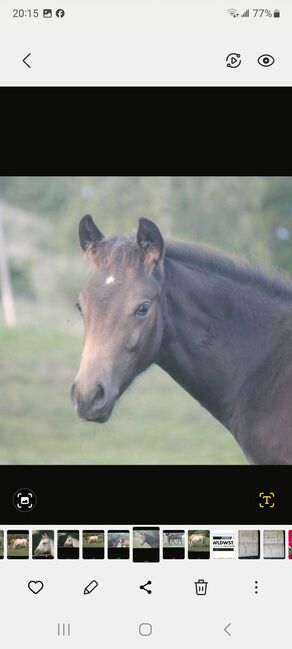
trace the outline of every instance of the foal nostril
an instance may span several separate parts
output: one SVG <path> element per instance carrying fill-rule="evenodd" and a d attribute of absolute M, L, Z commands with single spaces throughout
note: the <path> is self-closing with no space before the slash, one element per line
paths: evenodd
<path fill-rule="evenodd" d="M 104 402 L 105 398 L 105 390 L 102 384 L 99 384 L 97 387 L 96 393 L 92 402 L 92 404 L 94 407 L 98 407 Z"/>
<path fill-rule="evenodd" d="M 90 420 L 95 418 L 103 408 L 105 404 L 106 400 L 106 389 L 102 384 L 98 384 L 94 394 L 92 390 L 89 394 L 80 389 L 78 381 L 73 383 L 70 393 L 72 403 L 78 416 L 84 419 Z M 92 393 L 94 395 L 92 398 Z"/>

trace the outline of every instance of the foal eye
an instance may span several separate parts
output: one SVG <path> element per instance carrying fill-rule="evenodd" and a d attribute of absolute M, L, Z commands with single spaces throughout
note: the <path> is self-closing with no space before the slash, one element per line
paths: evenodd
<path fill-rule="evenodd" d="M 141 303 L 135 313 L 136 316 L 139 317 L 144 317 L 148 312 L 151 306 L 151 301 L 144 301 L 146 302 Z"/>

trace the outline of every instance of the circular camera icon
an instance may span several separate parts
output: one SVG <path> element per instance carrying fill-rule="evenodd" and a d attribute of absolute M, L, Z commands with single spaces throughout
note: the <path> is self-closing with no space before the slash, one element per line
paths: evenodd
<path fill-rule="evenodd" d="M 24 488 L 18 490 L 13 497 L 13 504 L 16 509 L 23 512 L 32 511 L 35 507 L 37 503 L 37 498 L 35 493 L 30 489 Z"/>
<path fill-rule="evenodd" d="M 65 11 L 62 9 L 57 9 L 56 12 L 56 17 L 61 18 L 63 18 L 65 15 Z"/>
<path fill-rule="evenodd" d="M 268 54 L 264 54 L 259 57 L 257 61 L 258 61 L 259 65 L 260 65 L 263 67 L 269 67 L 274 64 L 275 60 L 273 56 Z"/>

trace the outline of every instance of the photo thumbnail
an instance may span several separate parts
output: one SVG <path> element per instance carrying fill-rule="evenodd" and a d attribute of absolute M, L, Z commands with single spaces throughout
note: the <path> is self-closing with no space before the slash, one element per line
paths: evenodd
<path fill-rule="evenodd" d="M 105 537 L 104 530 L 97 529 L 95 530 L 84 530 L 82 534 L 83 538 L 83 559 L 104 559 L 105 555 Z"/>
<path fill-rule="evenodd" d="M 182 530 L 163 530 L 163 559 L 184 559 L 185 555 L 185 532 Z"/>
<path fill-rule="evenodd" d="M 188 532 L 188 559 L 210 559 L 210 530 L 192 530 Z"/>
<path fill-rule="evenodd" d="M 57 537 L 58 541 L 58 559 L 79 559 L 79 530 L 60 530 Z"/>
<path fill-rule="evenodd" d="M 160 558 L 160 532 L 158 527 L 133 527 L 133 562 L 158 562 Z"/>
<path fill-rule="evenodd" d="M 48 530 L 32 530 L 32 555 L 33 559 L 54 559 L 54 531 Z"/>
<path fill-rule="evenodd" d="M 108 533 L 108 559 L 130 559 L 130 535 L 129 530 L 109 530 Z"/>
<path fill-rule="evenodd" d="M 29 559 L 29 531 L 14 531 L 12 530 L 7 532 L 7 559 Z"/>

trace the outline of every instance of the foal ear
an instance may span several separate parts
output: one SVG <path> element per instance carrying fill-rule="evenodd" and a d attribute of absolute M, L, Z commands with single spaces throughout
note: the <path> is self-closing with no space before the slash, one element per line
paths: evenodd
<path fill-rule="evenodd" d="M 164 252 L 164 243 L 163 238 L 158 228 L 155 223 L 150 220 L 146 218 L 139 218 L 139 225 L 137 233 L 137 242 L 144 254 L 147 264 L 151 265 L 157 263 L 162 260 Z"/>
<path fill-rule="evenodd" d="M 79 239 L 82 250 L 87 251 L 93 244 L 97 243 L 102 240 L 104 236 L 97 227 L 92 219 L 91 215 L 86 215 L 80 220 L 79 227 Z"/>

